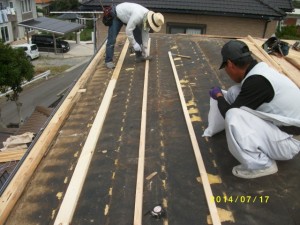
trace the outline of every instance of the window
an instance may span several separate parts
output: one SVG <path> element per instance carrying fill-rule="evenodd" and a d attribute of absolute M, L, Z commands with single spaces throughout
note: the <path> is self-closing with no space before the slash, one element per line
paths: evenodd
<path fill-rule="evenodd" d="M 9 41 L 8 27 L 6 25 L 5 27 L 1 27 L 1 37 L 2 41 L 6 42 Z"/>
<path fill-rule="evenodd" d="M 32 11 L 31 8 L 32 8 L 31 1 L 32 0 L 27 0 L 28 4 L 28 11 Z"/>
<path fill-rule="evenodd" d="M 15 8 L 13 6 L 13 2 L 9 2 L 9 7 L 11 8 Z"/>
<path fill-rule="evenodd" d="M 31 0 L 22 0 L 21 3 L 22 13 L 30 12 L 31 10 Z"/>
<path fill-rule="evenodd" d="M 206 32 L 206 25 L 200 24 L 190 24 L 172 23 L 167 23 L 167 33 L 174 34 L 180 33 L 189 34 L 205 34 Z"/>
<path fill-rule="evenodd" d="M 186 34 L 202 34 L 202 29 L 188 28 L 186 30 Z"/>
<path fill-rule="evenodd" d="M 21 5 L 22 13 L 25 12 L 25 5 L 24 1 L 21 1 Z"/>

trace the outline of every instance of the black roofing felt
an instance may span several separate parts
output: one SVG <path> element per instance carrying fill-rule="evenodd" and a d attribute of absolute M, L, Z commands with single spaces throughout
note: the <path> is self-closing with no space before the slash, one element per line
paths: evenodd
<path fill-rule="evenodd" d="M 142 196 L 142 224 L 153 225 L 198 225 L 209 224 L 208 219 L 209 211 L 203 183 L 200 178 L 204 172 L 210 176 L 212 195 L 207 197 L 216 204 L 223 225 L 299 225 L 300 217 L 300 181 L 299 177 L 300 165 L 300 153 L 293 160 L 277 162 L 279 170 L 276 174 L 254 179 L 241 179 L 232 175 L 232 167 L 239 164 L 228 149 L 224 130 L 210 138 L 203 138 L 202 134 L 208 124 L 209 100 L 209 88 L 215 85 L 222 86 L 225 90 L 235 84 L 224 71 L 218 70 L 221 60 L 221 47 L 230 40 L 226 38 L 213 38 L 202 36 L 166 34 L 151 34 L 151 54 L 154 58 L 149 63 L 149 78 L 147 82 L 147 122 L 145 136 L 144 174 Z M 108 224 L 113 225 L 132 225 L 135 208 L 135 196 L 137 177 L 143 96 L 145 77 L 145 63 L 137 63 L 134 56 L 127 51 L 123 62 L 119 60 L 126 38 L 125 34 L 120 34 L 115 47 L 115 61 L 121 63 L 120 72 L 105 119 L 102 130 L 96 142 L 89 167 L 84 181 L 71 224 L 88 225 Z M 49 149 L 44 156 L 10 215 L 5 225 L 28 224 L 53 224 L 63 200 L 56 193 L 66 193 L 72 175 L 83 145 L 86 141 L 91 128 L 90 124 L 104 99 L 113 71 L 106 70 L 103 57 L 99 56 L 95 70 L 88 69 L 82 73 L 91 73 L 85 85 L 86 92 L 77 100 Z M 196 118 L 191 125 L 198 143 L 205 167 L 205 171 L 199 169 L 186 122 L 168 54 L 170 50 L 174 53 L 192 57 L 189 59 L 174 57 L 174 62 L 180 85 L 191 119 Z M 166 211 L 163 219 L 153 218 L 150 212 L 158 204 L 162 204 Z"/>
<path fill-rule="evenodd" d="M 242 0 L 232 0 L 228 1 L 218 0 L 192 0 L 188 1 L 176 0 L 163 0 L 165 1 L 157 0 L 131 0 L 131 2 L 137 3 L 151 9 L 155 9 L 159 11 L 166 12 L 176 12 L 190 13 L 220 15 L 236 16 L 251 17 L 256 17 L 260 18 L 265 17 L 272 17 L 276 18 L 285 16 L 285 12 L 288 11 L 288 12 L 293 10 L 293 8 L 290 0 Z M 99 0 L 90 0 L 81 5 L 87 10 L 90 6 L 92 10 L 100 6 Z M 104 5 L 110 4 L 113 2 L 110 0 L 103 0 Z M 120 3 L 125 1 L 117 0 L 112 1 L 116 4 Z"/>
<path fill-rule="evenodd" d="M 56 19 L 49 18 L 45 17 L 38 17 L 38 18 L 25 21 L 19 23 L 19 26 L 27 27 L 29 28 L 46 31 L 54 33 L 63 35 L 70 32 L 76 31 L 80 29 L 84 28 L 84 25 L 76 23 L 69 22 Z"/>

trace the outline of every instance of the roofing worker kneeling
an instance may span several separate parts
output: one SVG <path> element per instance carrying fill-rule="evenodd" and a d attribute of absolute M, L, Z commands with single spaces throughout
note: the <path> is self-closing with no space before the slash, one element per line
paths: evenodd
<path fill-rule="evenodd" d="M 155 13 L 140 5 L 135 3 L 124 2 L 114 7 L 113 14 L 113 18 L 111 26 L 109 26 L 108 33 L 106 48 L 105 64 L 107 68 L 111 69 L 115 68 L 115 64 L 113 63 L 114 49 L 117 37 L 123 25 L 127 25 L 125 31 L 132 48 L 133 48 L 135 53 L 137 62 L 142 62 L 146 60 L 150 60 L 151 58 L 148 54 L 147 48 L 148 48 L 149 33 L 154 32 L 159 32 L 161 28 L 164 23 L 164 16 L 160 13 Z"/>
<path fill-rule="evenodd" d="M 278 170 L 277 165 L 275 160 L 288 160 L 293 158 L 300 150 L 300 143 L 299 139 L 300 129 L 300 90 L 291 80 L 284 75 L 271 68 L 264 62 L 258 62 L 252 57 L 248 47 L 245 43 L 237 40 L 232 40 L 225 44 L 221 51 L 223 59 L 220 69 L 224 69 L 232 80 L 239 84 L 230 88 L 227 93 L 235 97 L 231 104 L 226 101 L 219 87 L 213 87 L 209 92 L 211 97 L 217 100 L 219 111 L 225 119 L 225 129 L 228 146 L 230 153 L 242 164 L 233 167 L 232 171 L 233 175 L 243 178 L 256 178 L 276 173 Z"/>

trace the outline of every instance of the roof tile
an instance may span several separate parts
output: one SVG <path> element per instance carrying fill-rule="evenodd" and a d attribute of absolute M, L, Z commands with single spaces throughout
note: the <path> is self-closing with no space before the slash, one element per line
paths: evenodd
<path fill-rule="evenodd" d="M 195 13 L 199 14 L 203 13 L 208 14 L 210 13 L 215 14 L 230 14 L 254 16 L 259 17 L 263 16 L 276 17 L 280 17 L 285 16 L 285 11 L 292 11 L 293 7 L 290 0 L 242 0 L 244 1 L 236 0 L 227 1 L 219 0 L 192 0 L 188 1 L 176 0 L 131 0 L 131 2 L 140 4 L 146 7 L 151 9 L 155 9 L 161 11 L 173 11 L 189 13 Z M 100 4 L 98 0 L 89 0 L 84 3 L 83 6 L 99 6 L 100 8 Z M 103 0 L 103 5 L 111 4 L 111 0 Z M 120 0 L 115 0 L 113 4 L 118 4 L 124 2 Z"/>

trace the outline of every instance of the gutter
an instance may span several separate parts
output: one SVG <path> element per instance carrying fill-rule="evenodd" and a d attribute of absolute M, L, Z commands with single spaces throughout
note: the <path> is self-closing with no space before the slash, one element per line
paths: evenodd
<path fill-rule="evenodd" d="M 272 21 L 269 19 L 265 21 L 265 24 L 263 33 L 262 37 L 265 38 L 267 29 L 268 27 L 268 23 L 269 23 Z"/>

